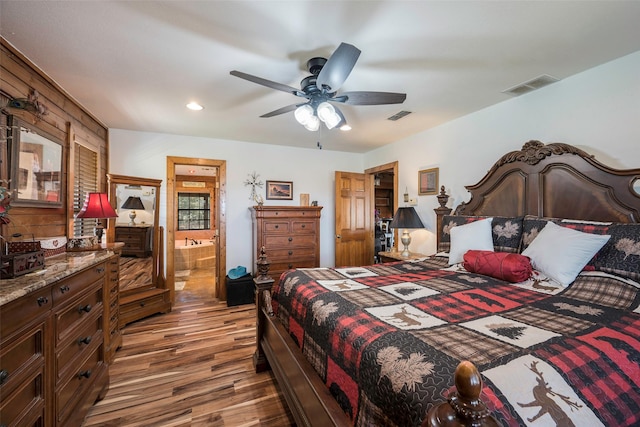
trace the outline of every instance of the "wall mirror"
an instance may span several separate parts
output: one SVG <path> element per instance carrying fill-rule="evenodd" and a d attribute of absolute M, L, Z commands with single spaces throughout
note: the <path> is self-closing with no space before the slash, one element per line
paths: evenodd
<path fill-rule="evenodd" d="M 9 119 L 9 127 L 11 134 L 11 188 L 14 192 L 14 206 L 61 207 L 64 193 L 64 143 L 56 138 L 30 125 L 26 122 L 11 115 Z"/>
<path fill-rule="evenodd" d="M 109 200 L 118 214 L 117 218 L 110 219 L 107 234 L 107 242 L 121 242 L 125 245 L 120 249 L 120 291 L 121 301 L 120 316 L 122 325 L 157 312 L 161 312 L 168 308 L 164 302 L 168 301 L 168 292 L 165 288 L 163 265 L 164 253 L 162 229 L 159 225 L 159 201 L 161 180 L 143 178 L 111 174 L 107 174 L 109 186 Z M 147 303 L 146 299 L 156 297 L 156 305 Z M 166 293 L 166 298 L 162 295 Z"/>

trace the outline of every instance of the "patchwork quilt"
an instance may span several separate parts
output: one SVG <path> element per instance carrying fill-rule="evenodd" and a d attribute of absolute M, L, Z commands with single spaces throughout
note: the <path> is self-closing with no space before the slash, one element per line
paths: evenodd
<path fill-rule="evenodd" d="M 431 406 L 444 402 L 453 389 L 453 373 L 461 360 L 471 360 L 483 375 L 483 400 L 504 426 L 640 426 L 640 285 L 634 281 L 602 272 L 583 272 L 570 287 L 563 288 L 537 274 L 525 282 L 514 284 L 453 268 L 446 268 L 446 259 L 431 258 L 417 262 L 399 262 L 362 267 L 302 269 L 285 272 L 272 292 L 274 311 L 355 426 L 419 426 Z"/>

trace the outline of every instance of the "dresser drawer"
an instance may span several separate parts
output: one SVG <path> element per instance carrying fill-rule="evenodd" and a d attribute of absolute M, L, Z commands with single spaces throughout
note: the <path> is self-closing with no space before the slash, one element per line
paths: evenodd
<path fill-rule="evenodd" d="M 270 262 L 274 262 L 296 258 L 315 258 L 315 257 L 317 251 L 314 245 L 313 247 L 297 247 L 278 249 L 270 249 L 268 253 L 268 258 Z"/>
<path fill-rule="evenodd" d="M 37 365 L 44 366 L 44 323 L 40 323 L 26 332 L 17 336 L 11 341 L 7 340 L 3 342 L 0 348 L 0 396 L 6 396 L 14 388 L 24 380 L 24 376 L 34 369 Z"/>
<path fill-rule="evenodd" d="M 71 376 L 57 390 L 55 394 L 55 405 L 58 425 L 69 425 L 65 422 L 70 415 L 76 405 L 83 397 L 93 383 L 95 378 L 101 374 L 101 370 L 105 368 L 101 355 L 102 351 L 102 345 L 95 347 L 87 359 L 77 364 Z"/>
<path fill-rule="evenodd" d="M 68 375 L 68 371 L 76 369 L 79 360 L 85 359 L 92 348 L 101 343 L 103 333 L 101 325 L 102 321 L 102 317 L 98 317 L 93 322 L 87 322 L 73 335 L 72 339 L 67 340 L 65 343 L 59 346 L 56 352 L 56 381 Z"/>
<path fill-rule="evenodd" d="M 295 247 L 311 247 L 315 248 L 316 244 L 316 235 L 290 235 L 288 236 L 264 235 L 264 245 L 266 249 L 267 256 L 270 257 L 271 249 Z"/>
<path fill-rule="evenodd" d="M 27 378 L 13 393 L 9 394 L 0 389 L 2 396 L 0 403 L 0 421 L 3 426 L 7 426 L 44 425 L 44 380 L 43 369 L 41 366 L 40 369 L 31 373 Z"/>
<path fill-rule="evenodd" d="M 278 218 L 302 218 L 306 217 L 311 218 L 320 218 L 320 211 L 316 209 L 312 210 L 308 209 L 279 209 L 271 210 L 262 208 L 260 211 L 260 216 L 265 219 Z"/>
<path fill-rule="evenodd" d="M 92 283 L 104 278 L 106 269 L 106 263 L 101 263 L 60 282 L 52 286 L 52 288 L 54 307 L 56 307 L 71 299 L 82 292 L 87 289 L 87 284 Z"/>
<path fill-rule="evenodd" d="M 301 259 L 293 260 L 286 262 L 275 262 L 271 264 L 270 269 L 275 274 L 286 270 L 298 268 L 313 268 L 317 267 L 316 263 L 315 259 Z M 273 278 L 277 280 L 276 276 L 272 276 Z"/>
<path fill-rule="evenodd" d="M 41 317 L 48 315 L 52 306 L 52 301 L 51 288 L 47 287 L 29 295 L 17 299 L 2 306 L 0 310 L 0 337 L 4 340 L 10 335 L 26 326 Z"/>
<path fill-rule="evenodd" d="M 85 295 L 74 302 L 70 303 L 69 306 L 54 314 L 54 333 L 56 346 L 67 338 L 73 329 L 90 317 L 92 313 L 98 312 L 102 313 L 102 289 L 99 282 L 90 286 L 91 290 Z"/>
<path fill-rule="evenodd" d="M 294 220 L 291 225 L 292 227 L 292 231 L 297 234 L 303 234 L 307 233 L 316 234 L 316 221 L 302 221 Z"/>
<path fill-rule="evenodd" d="M 288 234 L 291 229 L 289 220 L 269 220 L 265 221 L 264 226 L 264 232 L 266 233 L 275 234 L 280 233 L 284 233 Z"/>

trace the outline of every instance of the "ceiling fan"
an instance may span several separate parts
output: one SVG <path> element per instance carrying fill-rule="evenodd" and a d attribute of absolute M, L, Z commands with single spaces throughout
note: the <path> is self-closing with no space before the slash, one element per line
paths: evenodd
<path fill-rule="evenodd" d="M 270 117 L 294 111 L 296 120 L 312 132 L 319 129 L 321 120 L 329 129 L 346 124 L 346 120 L 340 110 L 330 103 L 341 103 L 349 105 L 375 105 L 403 103 L 407 95 L 403 93 L 360 91 L 354 91 L 337 93 L 338 89 L 343 85 L 356 63 L 361 52 L 357 47 L 342 42 L 329 58 L 315 57 L 310 59 L 307 63 L 307 67 L 311 75 L 301 80 L 300 89 L 234 70 L 230 72 L 231 75 L 277 90 L 283 91 L 302 98 L 306 98 L 306 101 L 280 108 L 265 114 L 259 117 Z"/>

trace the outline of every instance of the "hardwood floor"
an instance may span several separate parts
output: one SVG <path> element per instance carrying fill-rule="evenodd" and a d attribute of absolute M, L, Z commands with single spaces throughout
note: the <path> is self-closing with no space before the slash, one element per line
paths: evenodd
<path fill-rule="evenodd" d="M 230 307 L 212 298 L 207 290 L 185 290 L 176 292 L 176 303 L 171 313 L 158 315 L 130 324 L 123 329 L 123 344 L 110 368 L 111 381 L 107 396 L 91 408 L 83 426 L 120 426 L 124 427 L 145 426 L 294 426 L 291 415 L 270 371 L 257 374 L 253 371 L 252 358 L 255 347 L 255 308 L 253 304 Z"/>

